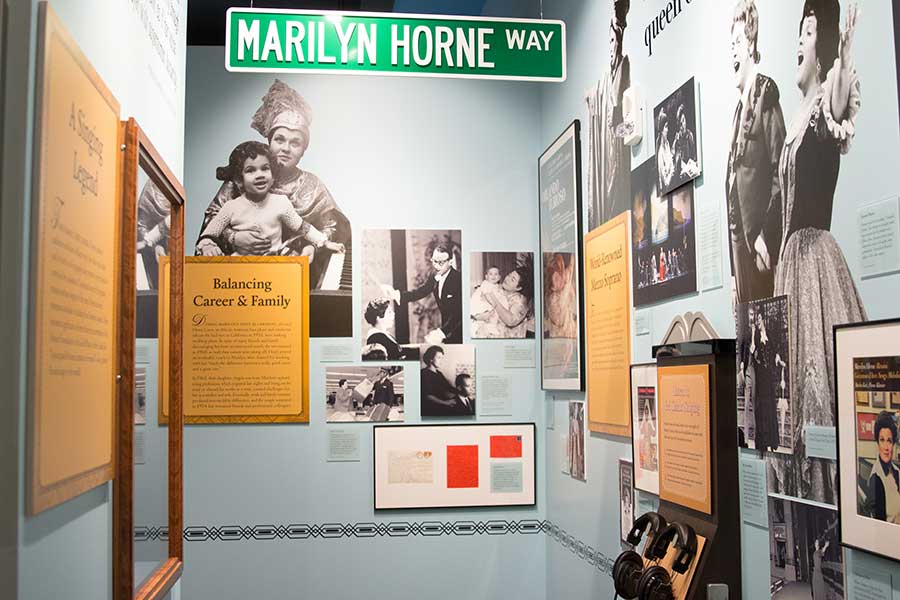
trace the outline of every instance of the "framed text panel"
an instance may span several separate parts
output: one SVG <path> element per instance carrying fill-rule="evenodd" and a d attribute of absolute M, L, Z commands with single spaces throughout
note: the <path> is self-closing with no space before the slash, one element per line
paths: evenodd
<path fill-rule="evenodd" d="M 709 364 L 658 367 L 659 447 L 659 480 L 660 498 L 706 514 L 712 514 L 711 455 L 710 432 L 710 387 Z"/>
<path fill-rule="evenodd" d="M 631 330 L 630 237 L 631 213 L 627 210 L 587 234 L 584 241 L 585 263 L 585 302 L 587 306 L 585 322 L 587 354 L 587 397 L 589 430 L 596 432 L 626 437 L 631 435 L 631 396 L 630 392 Z"/>
<path fill-rule="evenodd" d="M 46 1 L 39 5 L 39 19 L 33 249 L 31 290 L 33 313 L 30 342 L 29 467 L 28 513 L 35 514 L 59 504 L 114 477 L 114 430 L 119 314 L 120 231 L 121 207 L 118 146 L 121 139 L 119 105 Z"/>
<path fill-rule="evenodd" d="M 309 273 L 307 257 L 186 257 L 184 268 L 183 410 L 185 423 L 292 423 L 309 421 Z M 160 424 L 168 420 L 168 384 L 164 378 L 160 386 Z M 160 305 L 162 311 L 168 311 L 168 292 L 161 287 L 169 280 L 164 274 L 160 279 Z M 162 362 L 160 372 L 166 372 Z"/>

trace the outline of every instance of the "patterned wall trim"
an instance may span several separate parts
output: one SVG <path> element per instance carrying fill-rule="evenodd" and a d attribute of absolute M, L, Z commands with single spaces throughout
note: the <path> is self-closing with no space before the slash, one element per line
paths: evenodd
<path fill-rule="evenodd" d="M 201 526 L 186 527 L 183 534 L 184 540 L 190 542 L 234 541 L 251 540 L 261 541 L 290 539 L 295 540 L 318 539 L 425 536 L 429 537 L 454 535 L 459 536 L 490 535 L 524 535 L 545 534 L 582 560 L 603 573 L 610 575 L 615 558 L 608 556 L 586 544 L 550 521 L 527 520 L 519 521 L 491 520 L 487 521 L 464 521 L 444 522 L 440 521 L 376 523 L 372 522 L 349 524 L 335 523 L 243 526 L 239 525 Z M 139 542 L 168 540 L 168 527 L 135 527 L 134 541 Z"/>
<path fill-rule="evenodd" d="M 610 557 L 588 545 L 562 529 L 557 525 L 549 521 L 543 521 L 545 533 L 564 548 L 569 550 L 579 559 L 584 561 L 602 573 L 611 576 L 612 568 L 615 561 L 615 557 Z"/>

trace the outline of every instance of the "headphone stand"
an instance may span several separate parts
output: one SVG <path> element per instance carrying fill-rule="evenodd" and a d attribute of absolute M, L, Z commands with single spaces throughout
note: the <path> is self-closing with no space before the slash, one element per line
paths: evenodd
<path fill-rule="evenodd" d="M 731 339 L 712 339 L 660 345 L 653 348 L 653 354 L 657 361 L 657 372 L 666 367 L 694 365 L 707 365 L 709 378 L 709 440 L 711 515 L 666 499 L 662 480 L 659 513 L 670 523 L 676 522 L 693 527 L 698 537 L 698 554 L 686 575 L 675 575 L 672 582 L 676 600 L 705 600 L 707 584 L 716 583 L 728 585 L 730 600 L 741 600 L 741 531 L 736 391 L 735 341 Z M 676 552 L 672 544 L 661 564 L 669 566 Z M 660 423 L 660 454 L 664 450 Z M 680 585 L 675 584 L 681 578 L 688 579 Z M 686 584 L 687 589 L 679 589 Z"/>

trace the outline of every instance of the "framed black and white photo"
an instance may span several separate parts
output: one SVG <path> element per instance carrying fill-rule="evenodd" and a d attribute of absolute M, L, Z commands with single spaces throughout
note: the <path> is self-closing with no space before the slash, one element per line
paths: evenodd
<path fill-rule="evenodd" d="M 657 165 L 656 157 L 652 157 L 631 172 L 632 204 L 632 237 L 633 301 L 635 307 L 659 302 L 697 290 L 694 196 L 693 185 L 684 185 L 668 194 L 658 194 Z"/>
<path fill-rule="evenodd" d="M 837 446 L 839 477 L 841 528 L 840 540 L 843 545 L 900 561 L 900 461 L 898 457 L 898 414 L 887 399 L 900 392 L 900 319 L 834 326 L 835 380 L 837 402 Z"/>
<path fill-rule="evenodd" d="M 222 183 L 205 209 L 194 247 L 194 254 L 201 256 L 308 256 L 310 263 L 310 337 L 351 337 L 353 333 L 352 304 L 352 229 L 350 220 L 324 181 L 308 168 L 309 156 L 316 155 L 315 134 L 312 127 L 313 107 L 295 88 L 275 78 L 268 87 L 253 85 L 254 92 L 239 96 L 242 100 L 229 108 L 241 112 L 240 126 L 223 127 L 221 140 L 253 140 L 219 146 L 220 167 L 205 175 Z M 251 162 L 266 174 L 263 189 L 250 194 L 244 181 L 243 168 Z M 280 215 L 292 209 L 299 218 L 285 221 Z M 244 129 L 245 118 L 249 118 L 252 132 Z"/>
<path fill-rule="evenodd" d="M 583 482 L 586 482 L 585 437 L 585 425 L 586 421 L 585 409 L 586 403 L 581 401 L 569 401 L 568 406 L 568 433 L 566 439 L 566 461 L 563 472 L 573 478 Z"/>
<path fill-rule="evenodd" d="M 536 502 L 536 428 L 534 423 L 510 423 L 506 424 L 475 424 L 377 425 L 373 427 L 374 510 L 397 509 L 510 506 L 534 506 Z"/>
<path fill-rule="evenodd" d="M 474 416 L 476 411 L 475 345 L 444 345 L 423 345 L 421 352 L 420 379 L 421 413 L 422 417 L 461 417 Z"/>
<path fill-rule="evenodd" d="M 627 536 L 633 526 L 635 517 L 634 513 L 635 501 L 634 474 L 634 467 L 632 462 L 623 459 L 619 459 L 618 469 L 619 483 L 620 519 L 620 538 L 622 542 L 627 542 Z"/>
<path fill-rule="evenodd" d="M 788 454 L 793 453 L 793 405 L 791 389 L 790 340 L 790 327 L 787 295 L 737 305 L 736 311 L 737 321 L 736 356 L 739 441 L 743 447 Z M 816 424 L 803 422 L 802 426 Z"/>
<path fill-rule="evenodd" d="M 699 176 L 702 172 L 701 153 L 698 134 L 695 80 L 692 77 L 654 108 L 654 131 L 655 135 L 658 188 L 659 195 L 667 194 Z"/>
<path fill-rule="evenodd" d="M 402 422 L 404 418 L 405 383 L 403 366 L 387 365 L 378 367 L 368 366 L 328 366 L 325 370 L 325 404 L 326 422 L 333 423 L 364 422 Z"/>
<path fill-rule="evenodd" d="M 461 344 L 463 340 L 462 283 L 461 275 L 462 251 L 460 230 L 449 229 L 435 230 L 372 230 L 363 231 L 362 300 L 362 361 L 419 360 L 419 346 L 423 344 Z"/>
<path fill-rule="evenodd" d="M 584 304 L 581 283 L 583 267 L 580 133 L 580 122 L 575 119 L 544 152 L 539 159 L 539 203 L 542 305 L 541 334 L 541 387 L 545 390 L 584 390 L 584 339 L 581 333 L 584 311 Z"/>
<path fill-rule="evenodd" d="M 632 434 L 633 466 L 634 475 L 633 482 L 635 488 L 657 495 L 659 494 L 659 445 L 657 391 L 657 368 L 655 363 L 635 365 L 631 367 Z"/>
<path fill-rule="evenodd" d="M 534 299 L 534 254 L 530 252 L 472 252 L 470 261 L 469 316 L 470 338 L 475 339 L 498 339 L 535 338 Z"/>
<path fill-rule="evenodd" d="M 796 598 L 810 598 L 815 599 L 844 598 L 844 574 L 842 550 L 838 538 L 839 516 L 837 511 L 828 507 L 787 500 L 770 496 L 768 502 L 771 596 L 772 600 L 792 600 Z"/>

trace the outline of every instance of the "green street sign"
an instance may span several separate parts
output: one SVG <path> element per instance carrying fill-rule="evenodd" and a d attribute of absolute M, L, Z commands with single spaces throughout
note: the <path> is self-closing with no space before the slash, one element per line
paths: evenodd
<path fill-rule="evenodd" d="M 470 78 L 541 81 L 564 81 L 566 77 L 565 24 L 561 21 L 356 12 L 349 13 L 247 8 L 230 8 L 227 12 L 226 35 L 226 69 L 235 72 L 298 72 Z"/>

